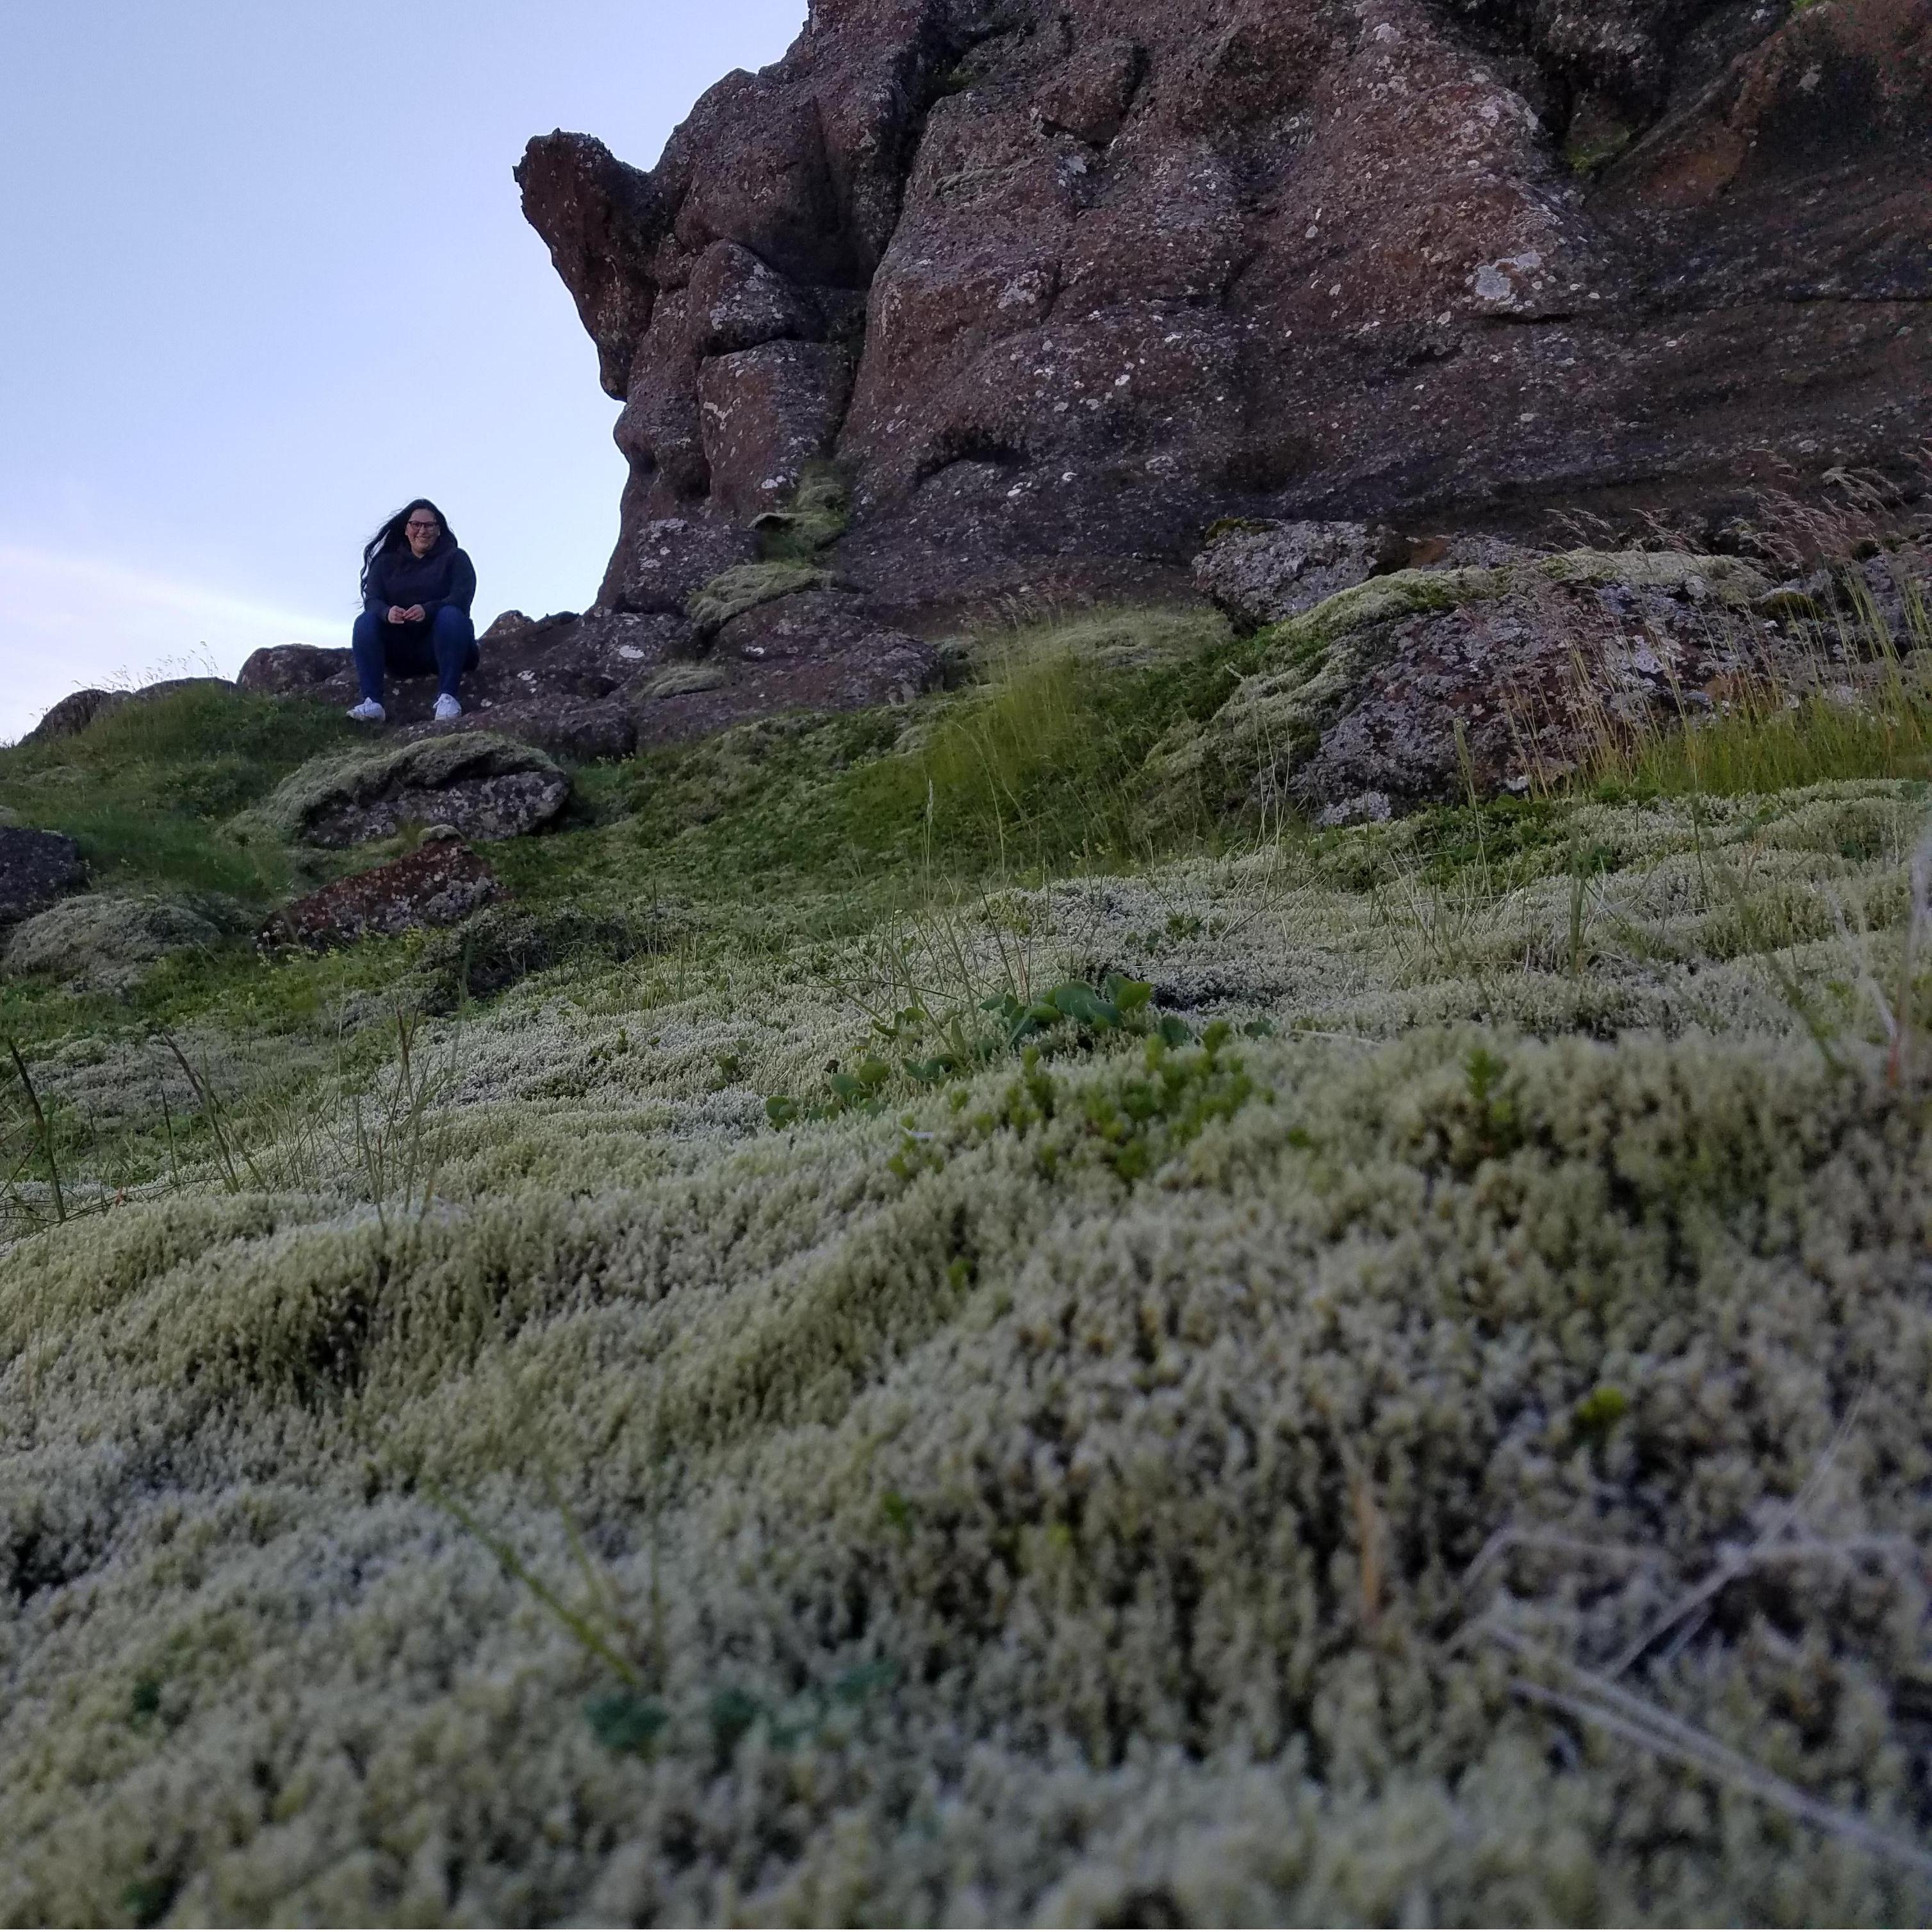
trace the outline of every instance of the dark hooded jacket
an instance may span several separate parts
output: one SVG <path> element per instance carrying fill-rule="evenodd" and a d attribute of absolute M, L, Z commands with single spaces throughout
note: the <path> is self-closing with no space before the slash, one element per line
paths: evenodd
<path fill-rule="evenodd" d="M 446 529 L 428 556 L 418 560 L 405 542 L 380 553 L 369 564 L 362 584 L 364 609 L 381 617 L 393 606 L 406 609 L 420 604 L 428 620 L 433 620 L 440 608 L 449 604 L 469 614 L 477 583 L 472 562 Z"/>

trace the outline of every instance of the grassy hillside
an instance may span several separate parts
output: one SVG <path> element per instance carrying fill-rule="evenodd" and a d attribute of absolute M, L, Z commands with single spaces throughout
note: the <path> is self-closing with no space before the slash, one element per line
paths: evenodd
<path fill-rule="evenodd" d="M 1149 811 L 1136 775 L 1174 718 L 1211 710 L 1250 650 L 1196 616 L 1135 613 L 1006 639 L 978 685 L 908 713 L 770 723 L 580 776 L 565 829 L 490 850 L 516 896 L 466 929 L 308 958 L 259 956 L 251 919 L 322 862 L 224 828 L 337 728 L 299 710 L 124 711 L 68 747 L 0 754 L 0 801 L 40 824 L 121 811 L 147 839 L 96 848 L 133 885 L 220 898 L 232 937 L 160 965 L 119 998 L 15 979 L 0 994 L 47 1128 L 12 1091 L 1 1301 L 0 1916 L 9 1922 L 1208 1920 L 1898 1922 L 1932 1909 L 1932 1650 L 1926 1624 L 1932 1379 L 1924 778 L 1840 774 L 1771 794 L 1642 781 L 1328 832 Z"/>

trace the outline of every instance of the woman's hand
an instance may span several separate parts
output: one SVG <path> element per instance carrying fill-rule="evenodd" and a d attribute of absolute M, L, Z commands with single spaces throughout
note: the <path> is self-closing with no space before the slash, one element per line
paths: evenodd
<path fill-rule="evenodd" d="M 410 620 L 410 614 L 401 607 L 390 606 L 386 614 L 386 621 L 392 625 L 400 624 Z"/>
<path fill-rule="evenodd" d="M 405 621 L 416 622 L 423 622 L 426 619 L 427 613 L 424 607 L 418 604 L 410 607 L 402 614 Z"/>

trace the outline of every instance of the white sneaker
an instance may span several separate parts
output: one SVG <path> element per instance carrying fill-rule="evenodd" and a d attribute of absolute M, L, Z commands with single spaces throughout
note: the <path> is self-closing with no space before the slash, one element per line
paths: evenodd
<path fill-rule="evenodd" d="M 379 723 L 385 722 L 386 715 L 384 706 L 374 700 L 364 700 L 350 709 L 346 715 L 352 719 L 360 722 Z"/>
<path fill-rule="evenodd" d="M 459 700 L 452 695 L 444 694 L 436 698 L 433 716 L 436 722 L 448 722 L 462 716 L 463 708 Z"/>

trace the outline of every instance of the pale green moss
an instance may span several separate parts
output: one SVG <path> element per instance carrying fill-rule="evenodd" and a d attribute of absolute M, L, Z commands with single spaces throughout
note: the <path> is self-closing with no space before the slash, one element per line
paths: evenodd
<path fill-rule="evenodd" d="M 705 635 L 712 634 L 730 620 L 765 603 L 800 592 L 826 587 L 832 582 L 830 572 L 813 564 L 776 560 L 736 566 L 711 579 L 687 598 L 685 610 Z"/>
<path fill-rule="evenodd" d="M 639 694 L 644 698 L 658 698 L 689 694 L 718 688 L 728 681 L 723 666 L 700 661 L 682 661 L 668 664 L 654 674 L 639 687 Z"/>
<path fill-rule="evenodd" d="M 1536 558 L 1533 567 L 1553 584 L 1599 586 L 1616 585 L 1686 595 L 1700 601 L 1708 600 L 1735 611 L 1749 608 L 1772 590 L 1771 581 L 1756 567 L 1738 557 L 1668 551 L 1606 551 L 1585 549 Z"/>
<path fill-rule="evenodd" d="M 843 940 L 692 932 L 678 950 L 538 979 L 417 1036 L 417 1064 L 436 1070 L 433 1189 L 406 1201 L 372 1186 L 368 1134 L 406 1134 L 366 1020 L 338 1078 L 290 1100 L 291 1052 L 232 1049 L 213 1066 L 271 1190 L 231 1195 L 206 1162 L 176 1189 L 17 1240 L 0 1259 L 0 1918 L 10 1922 L 793 1922 L 1920 1921 L 1932 1899 L 1909 1871 L 1514 1692 L 1609 1660 L 1798 1503 L 1793 1548 L 1738 1574 L 1673 1662 L 1660 1641 L 1619 1682 L 1894 1840 L 1925 1835 L 1916 1726 L 1932 1525 L 1932 1322 L 1922 1284 L 1931 1157 L 1922 1056 L 1890 1078 L 1852 930 L 1893 986 L 1920 793 L 1870 783 L 1757 800 L 1498 812 L 1459 831 L 1420 820 L 1112 878 L 927 901 Z M 894 1066 L 882 1109 L 771 1132 L 762 1096 L 809 1091 L 829 1061 L 928 1051 L 917 1019 L 1106 965 L 1149 980 L 1171 1013 L 1230 1020 L 1210 1106 L 1203 1050 L 1064 1042 L 1036 1067 L 1004 1058 L 930 1089 Z M 153 1048 L 105 1037 L 46 1066 L 51 1100 L 152 1091 Z M 576 1642 L 437 1498 L 457 1506 L 613 1646 L 637 1684 Z M 650 1708 L 643 1755 L 585 1705 L 617 1695 Z"/>
<path fill-rule="evenodd" d="M 835 466 L 825 463 L 808 464 L 785 508 L 763 513 L 753 519 L 752 527 L 759 536 L 762 556 L 766 560 L 813 561 L 844 535 L 850 519 L 849 491 Z"/>

